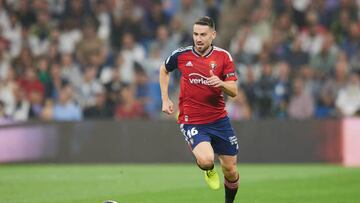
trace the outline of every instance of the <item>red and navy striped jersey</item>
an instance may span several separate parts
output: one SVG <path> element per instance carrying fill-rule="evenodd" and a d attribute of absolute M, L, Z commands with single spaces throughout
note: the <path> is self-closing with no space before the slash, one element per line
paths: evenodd
<path fill-rule="evenodd" d="M 181 73 L 179 104 L 179 109 L 180 113 L 178 119 L 178 123 L 185 124 L 204 124 L 216 121 L 227 116 L 223 94 L 220 88 L 209 86 L 207 79 L 210 75 L 210 70 L 213 70 L 214 74 L 224 81 L 236 81 L 237 79 L 235 68 L 231 55 L 223 49 L 213 46 L 210 52 L 206 56 L 201 56 L 195 51 L 193 46 L 189 46 L 184 48 L 180 48 L 176 50 L 166 59 L 165 64 L 166 69 L 170 72 L 178 68 Z"/>

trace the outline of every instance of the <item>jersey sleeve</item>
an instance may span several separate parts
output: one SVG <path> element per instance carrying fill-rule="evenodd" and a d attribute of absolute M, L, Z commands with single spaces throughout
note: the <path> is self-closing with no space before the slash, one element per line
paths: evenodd
<path fill-rule="evenodd" d="M 228 52 L 225 57 L 226 57 L 224 61 L 224 65 L 223 78 L 224 81 L 237 81 L 237 77 L 234 63 L 230 54 Z"/>
<path fill-rule="evenodd" d="M 175 50 L 165 61 L 165 65 L 166 69 L 168 72 L 172 72 L 174 70 L 178 68 L 178 57 L 180 52 L 178 51 L 180 50 Z"/>

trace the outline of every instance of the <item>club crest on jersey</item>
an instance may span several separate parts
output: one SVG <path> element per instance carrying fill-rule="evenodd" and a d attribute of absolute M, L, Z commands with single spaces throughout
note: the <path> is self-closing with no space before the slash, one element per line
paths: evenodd
<path fill-rule="evenodd" d="M 217 66 L 218 65 L 214 62 L 216 61 L 211 61 L 210 64 L 211 69 L 214 70 Z"/>

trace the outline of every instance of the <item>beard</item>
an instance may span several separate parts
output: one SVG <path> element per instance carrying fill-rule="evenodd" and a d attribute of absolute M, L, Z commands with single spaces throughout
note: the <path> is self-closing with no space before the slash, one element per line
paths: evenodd
<path fill-rule="evenodd" d="M 196 45 L 195 43 L 195 47 L 196 51 L 202 54 L 204 54 L 206 51 L 210 46 L 210 45 L 203 44 L 201 45 Z"/>

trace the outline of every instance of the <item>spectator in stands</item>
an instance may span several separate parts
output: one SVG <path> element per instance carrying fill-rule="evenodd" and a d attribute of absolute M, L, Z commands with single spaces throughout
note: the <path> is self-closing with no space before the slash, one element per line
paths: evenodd
<path fill-rule="evenodd" d="M 360 50 L 360 24 L 356 22 L 351 22 L 348 28 L 348 33 L 347 37 L 344 38 L 343 43 L 340 44 L 341 48 L 345 51 L 348 57 L 349 58 L 354 57 L 352 56 L 356 55 L 357 51 Z"/>
<path fill-rule="evenodd" d="M 177 15 L 182 21 L 184 23 L 184 27 L 187 33 L 192 33 L 193 26 L 193 22 L 199 17 L 204 15 L 205 13 L 205 11 L 203 7 L 200 7 L 202 6 L 196 3 L 198 2 L 191 0 L 181 0 L 181 4 L 176 13 L 176 17 Z"/>
<path fill-rule="evenodd" d="M 358 72 L 360 73 L 360 49 L 358 49 L 356 54 L 350 59 L 350 65 L 353 71 Z"/>
<path fill-rule="evenodd" d="M 116 103 L 118 103 L 118 96 L 121 89 L 124 84 L 120 77 L 119 69 L 115 68 L 110 71 L 112 71 L 111 76 L 111 80 L 107 83 L 104 85 L 106 90 L 106 97 L 108 105 L 111 106 L 112 109 L 115 109 Z"/>
<path fill-rule="evenodd" d="M 220 12 L 220 7 L 217 1 L 218 0 L 206 0 L 205 3 L 205 12 L 206 16 L 208 16 L 212 19 L 214 20 L 215 25 L 219 25 L 218 20 L 219 22 Z M 221 27 L 217 26 L 217 30 L 218 29 Z"/>
<path fill-rule="evenodd" d="M 169 26 L 169 31 L 171 34 L 169 41 L 174 44 L 178 44 L 180 46 L 187 46 L 192 43 L 192 35 L 186 32 L 182 20 L 177 16 L 173 16 Z"/>
<path fill-rule="evenodd" d="M 360 111 L 360 78 L 358 73 L 351 73 L 347 86 L 339 90 L 339 93 L 336 99 L 336 106 L 342 115 L 348 117 L 353 116 Z"/>
<path fill-rule="evenodd" d="M 5 79 L 7 75 L 8 71 L 10 67 L 10 57 L 8 56 L 6 50 L 5 52 L 6 46 L 5 48 L 5 43 L 0 41 L 0 80 Z"/>
<path fill-rule="evenodd" d="M 6 27 L 8 22 L 9 22 L 7 10 L 5 3 L 6 3 L 5 0 L 0 0 L 0 28 L 2 28 Z"/>
<path fill-rule="evenodd" d="M 73 54 L 75 51 L 76 46 L 78 43 L 82 38 L 82 32 L 80 28 L 80 26 L 77 26 L 75 21 L 74 21 L 69 18 L 67 18 L 63 20 L 59 26 L 60 30 L 59 43 L 59 52 L 62 54 Z"/>
<path fill-rule="evenodd" d="M 70 20 L 74 22 L 76 27 L 81 27 L 81 26 L 86 20 L 89 16 L 94 16 L 91 9 L 90 5 L 90 1 L 78 0 L 70 0 L 72 1 L 67 1 L 65 4 L 65 8 L 60 19 L 66 20 Z"/>
<path fill-rule="evenodd" d="M 348 28 L 351 23 L 351 21 L 350 14 L 344 10 L 339 12 L 337 17 L 335 17 L 333 22 L 332 23 L 330 28 L 331 32 L 335 35 L 336 42 L 341 44 L 342 43 L 343 43 L 348 33 Z"/>
<path fill-rule="evenodd" d="M 53 29 L 51 33 L 51 41 L 47 51 L 46 56 L 50 61 L 54 62 L 59 63 L 59 62 L 61 58 L 61 54 L 59 50 L 59 41 L 60 35 L 57 29 Z"/>
<path fill-rule="evenodd" d="M 296 28 L 293 23 L 291 19 L 291 14 L 287 12 L 280 14 L 276 19 L 276 20 L 273 25 L 274 26 L 282 33 L 284 33 L 284 36 L 286 40 L 290 40 L 295 35 L 294 33 L 296 29 Z"/>
<path fill-rule="evenodd" d="M 99 23 L 98 31 L 98 35 L 100 39 L 102 39 L 105 43 L 107 48 L 110 44 L 109 36 L 110 38 L 111 26 L 111 11 L 109 7 L 107 6 L 107 2 L 102 0 L 98 1 L 96 1 L 93 6 L 94 8 L 96 18 Z"/>
<path fill-rule="evenodd" d="M 19 0 L 16 9 L 16 13 L 22 26 L 26 29 L 27 29 L 33 24 L 36 22 L 36 14 L 35 10 L 32 9 L 30 5 L 31 2 L 27 0 Z"/>
<path fill-rule="evenodd" d="M 109 119 L 113 118 L 113 110 L 110 105 L 107 104 L 107 101 L 105 91 L 102 89 L 97 91 L 96 93 L 95 104 L 84 109 L 84 119 Z"/>
<path fill-rule="evenodd" d="M 77 100 L 82 108 L 86 108 L 95 105 L 96 99 L 96 93 L 102 90 L 102 86 L 100 82 L 96 77 L 96 68 L 93 66 L 89 66 L 85 68 L 84 73 L 82 78 L 82 82 L 79 88 L 75 89 L 76 97 Z"/>
<path fill-rule="evenodd" d="M 270 54 L 271 58 L 273 61 L 277 61 L 285 59 L 288 53 L 288 44 L 285 33 L 282 33 L 281 30 L 275 27 L 272 30 L 272 32 L 270 40 L 264 42 L 263 45 L 264 43 L 263 49 L 268 49 L 268 51 Z"/>
<path fill-rule="evenodd" d="M 17 74 L 20 76 L 22 76 L 25 72 L 26 67 L 28 67 L 32 66 L 33 60 L 34 60 L 33 55 L 30 49 L 25 47 L 23 47 L 20 52 L 19 56 L 15 58 L 14 58 L 13 62 L 13 66 L 15 70 L 16 74 Z"/>
<path fill-rule="evenodd" d="M 156 33 L 160 26 L 162 26 L 166 28 L 169 24 L 171 17 L 165 12 L 163 8 L 163 4 L 161 0 L 156 0 L 151 2 L 151 7 L 144 16 L 144 23 L 145 27 L 144 29 L 148 38 L 151 39 L 155 39 L 156 37 Z"/>
<path fill-rule="evenodd" d="M 233 120 L 248 120 L 252 118 L 252 114 L 251 109 L 249 105 L 245 95 L 242 89 L 239 89 L 238 92 L 237 96 L 233 98 L 234 97 L 229 97 L 226 103 L 227 113 L 228 111 L 228 116 Z"/>
<path fill-rule="evenodd" d="M 89 17 L 85 19 L 84 20 L 84 24 L 83 22 L 82 27 L 83 37 L 76 46 L 76 57 L 81 66 L 84 66 L 89 65 L 90 58 L 92 54 L 98 54 L 99 57 L 101 62 L 104 62 L 106 57 L 105 57 L 107 53 L 106 47 L 104 41 L 100 39 L 97 35 L 96 30 L 97 32 L 97 22 L 93 19 Z"/>
<path fill-rule="evenodd" d="M 7 39 L 10 45 L 9 46 L 9 53 L 11 56 L 12 57 L 16 57 L 19 55 L 21 48 L 23 44 L 22 39 L 22 29 L 23 29 L 19 21 L 18 22 L 18 17 L 14 11 L 10 11 L 12 12 L 9 12 L 9 22 L 7 27 L 2 27 L 3 33 L 4 38 Z M 1 29 L 1 24 L 0 26 L 0 31 Z M 6 20 L 2 21 L 4 22 L 5 21 L 6 23 Z M 1 14 L 1 10 L 0 12 Z"/>
<path fill-rule="evenodd" d="M 153 99 L 150 94 L 151 88 L 149 78 L 144 69 L 140 64 L 136 64 L 135 67 L 135 77 L 134 81 L 135 89 L 135 94 L 136 100 L 140 102 L 144 109 L 147 115 L 157 115 L 159 109 L 154 108 Z"/>
<path fill-rule="evenodd" d="M 78 121 L 82 119 L 82 111 L 79 105 L 74 102 L 73 97 L 73 91 L 71 86 L 69 85 L 65 85 L 60 89 L 59 96 L 58 100 L 55 100 L 55 103 L 52 110 L 52 115 L 54 120 L 61 121 Z"/>
<path fill-rule="evenodd" d="M 80 78 L 82 78 L 82 73 L 79 66 L 75 63 L 71 54 L 62 54 L 61 61 L 60 72 L 61 70 L 61 78 L 62 78 L 68 81 L 75 89 L 80 87 L 81 86 L 81 82 Z"/>
<path fill-rule="evenodd" d="M 25 96 L 28 98 L 30 98 L 30 94 L 34 91 L 38 91 L 40 94 L 45 95 L 45 88 L 44 86 L 38 78 L 37 75 L 35 68 L 31 66 L 27 68 L 24 76 L 19 78 L 18 83 L 21 88 L 25 91 Z"/>
<path fill-rule="evenodd" d="M 44 85 L 48 84 L 50 81 L 51 80 L 49 70 L 49 66 L 50 66 L 48 58 L 44 57 L 45 56 L 40 56 L 37 60 L 36 66 L 37 72 L 37 76 L 41 83 Z"/>
<path fill-rule="evenodd" d="M 319 96 L 321 86 L 321 82 L 320 77 L 319 78 L 317 74 L 316 76 L 314 69 L 307 65 L 305 65 L 301 67 L 300 71 L 301 72 L 293 75 L 296 77 L 301 77 L 303 81 L 304 84 L 304 88 L 305 92 L 312 96 L 314 99 L 315 101 Z"/>
<path fill-rule="evenodd" d="M 40 119 L 42 120 L 49 121 L 53 119 L 53 108 L 54 104 L 52 99 L 45 99 L 44 105 L 42 111 L 40 115 Z"/>
<path fill-rule="evenodd" d="M 242 83 L 240 85 L 244 92 L 251 109 L 254 111 L 256 107 L 257 98 L 255 93 L 256 85 L 256 81 L 253 69 L 251 68 L 253 67 L 247 67 L 247 70 L 245 74 L 246 76 Z"/>
<path fill-rule="evenodd" d="M 343 116 L 334 110 L 339 90 L 346 86 L 349 72 L 360 72 L 359 2 L 354 0 L 284 1 L 263 0 L 255 1 L 186 0 L 176 1 L 125 0 L 121 1 L 105 0 L 96 1 L 90 0 L 33 1 L 21 0 L 0 0 L 0 98 L 4 103 L 6 113 L 10 116 L 16 115 L 16 119 L 27 119 L 33 110 L 38 118 L 42 106 L 40 117 L 47 120 L 52 118 L 53 103 L 58 101 L 58 95 L 63 86 L 71 84 L 75 90 L 80 90 L 85 67 L 94 66 L 100 87 L 106 90 L 107 105 L 112 108 L 116 105 L 119 92 L 124 82 L 133 85 L 144 79 L 135 75 L 136 63 L 140 63 L 144 69 L 147 77 L 142 93 L 146 92 L 148 102 L 143 110 L 149 113 L 148 117 L 156 119 L 160 118 L 157 112 L 160 104 L 158 77 L 158 68 L 168 54 L 175 49 L 170 47 L 189 46 L 192 42 L 192 20 L 188 20 L 205 13 L 218 20 L 218 44 L 231 52 L 240 75 L 241 86 L 254 113 L 253 118 L 274 117 L 287 114 L 282 101 L 287 96 L 280 94 L 285 83 L 275 67 L 268 76 L 264 71 L 264 67 L 270 64 L 289 64 L 288 83 L 293 83 L 293 78 L 302 77 L 306 92 L 312 96 L 316 107 L 315 117 L 320 118 Z M 35 79 L 45 86 L 46 94 L 40 98 L 38 89 L 24 81 L 35 69 Z M 28 96 L 24 98 L 14 92 L 21 88 L 29 89 L 33 89 Z M 176 94 L 179 84 L 175 82 L 170 84 L 171 92 Z M 264 98 L 265 92 L 271 92 L 271 106 Z M 173 77 L 179 77 L 178 71 Z"/>
<path fill-rule="evenodd" d="M 251 28 L 249 24 L 245 23 L 244 25 L 240 27 L 236 34 L 231 40 L 230 47 L 230 51 L 234 56 L 235 60 L 240 63 L 244 63 L 246 64 L 253 63 L 256 55 L 260 54 L 262 47 L 262 43 L 261 38 L 256 35 L 257 34 L 252 33 Z"/>
<path fill-rule="evenodd" d="M 320 91 L 321 98 L 325 96 L 330 98 L 333 104 L 337 97 L 340 89 L 342 89 L 347 85 L 349 72 L 349 67 L 347 63 L 342 61 L 338 61 L 336 65 L 334 74 L 328 77 L 322 86 Z"/>
<path fill-rule="evenodd" d="M 159 73 L 159 69 L 160 65 L 165 61 L 160 56 L 160 49 L 155 45 L 153 45 L 150 49 L 149 57 L 146 58 L 141 65 L 142 65 L 147 76 L 147 81 L 148 91 L 149 101 L 147 105 L 146 106 L 146 110 L 151 118 L 158 118 L 160 114 L 161 110 L 161 94 L 160 87 L 158 81 Z"/>
<path fill-rule="evenodd" d="M 324 94 L 320 94 L 320 97 L 318 102 L 317 102 L 314 114 L 315 118 L 327 118 L 336 117 L 336 111 L 333 98 L 329 95 L 322 93 Z"/>
<path fill-rule="evenodd" d="M 58 100 L 60 90 L 64 85 L 68 84 L 68 81 L 61 76 L 61 68 L 59 64 L 55 63 L 53 63 L 50 68 L 50 75 L 51 79 L 45 86 L 46 94 L 46 98 L 54 100 Z"/>
<path fill-rule="evenodd" d="M 278 75 L 275 79 L 273 93 L 272 98 L 273 112 L 275 117 L 281 118 L 285 118 L 287 115 L 287 108 L 289 100 L 291 89 L 291 84 L 289 76 L 290 72 L 290 69 L 288 63 L 283 61 L 279 63 L 277 68 L 278 74 Z"/>
<path fill-rule="evenodd" d="M 0 101 L 0 125 L 8 120 L 9 120 L 9 119 L 5 111 L 5 104 L 1 99 Z"/>
<path fill-rule="evenodd" d="M 143 46 L 136 42 L 134 36 L 130 33 L 126 33 L 123 35 L 122 44 L 123 44 L 122 48 L 120 52 L 121 56 L 123 59 L 123 63 L 121 67 L 121 71 L 120 75 L 123 82 L 128 83 L 132 83 L 133 80 L 134 82 L 134 64 L 137 63 L 141 63 L 142 59 L 143 61 L 145 57 L 145 50 Z"/>
<path fill-rule="evenodd" d="M 300 67 L 309 63 L 309 56 L 307 52 L 303 51 L 301 47 L 302 46 L 301 42 L 302 44 L 301 38 L 298 36 L 297 35 L 293 41 L 292 41 L 289 52 L 286 57 L 285 59 L 289 64 L 292 70 L 294 71 L 298 71 L 300 68 Z"/>
<path fill-rule="evenodd" d="M 7 76 L 6 78 L 2 80 L 0 78 L 0 101 L 1 99 L 4 103 L 5 107 L 5 113 L 9 116 L 11 116 L 16 106 L 15 91 L 19 88 L 18 85 L 16 78 L 16 75 L 14 69 L 10 67 L 8 73 L 7 71 Z"/>
<path fill-rule="evenodd" d="M 123 85 L 123 86 L 120 91 L 119 94 L 120 99 L 115 111 L 115 118 L 118 119 L 133 119 L 146 118 L 146 114 L 145 113 L 144 108 L 141 103 L 141 102 L 137 101 L 135 97 L 134 87 L 133 87 L 129 85 Z"/>
<path fill-rule="evenodd" d="M 295 78 L 293 82 L 293 94 L 290 99 L 288 110 L 289 118 L 300 119 L 312 118 L 314 111 L 314 100 L 312 96 L 304 90 L 304 83 L 302 79 L 300 78 Z"/>
<path fill-rule="evenodd" d="M 30 104 L 29 111 L 29 119 L 40 119 L 41 117 L 42 112 L 44 107 L 44 95 L 42 94 L 38 91 L 34 91 L 32 92 L 31 92 L 29 100 Z"/>
<path fill-rule="evenodd" d="M 268 63 L 263 65 L 260 79 L 256 82 L 254 91 L 256 98 L 256 105 L 255 110 L 256 115 L 263 118 L 272 116 L 272 96 L 275 82 L 273 77 L 272 76 L 272 65 Z"/>
<path fill-rule="evenodd" d="M 30 33 L 29 40 L 30 48 L 34 56 L 45 55 L 48 51 L 48 50 L 50 43 L 50 33 L 53 28 L 52 24 L 50 22 L 49 24 L 50 17 L 48 11 L 42 10 L 41 10 L 36 13 L 36 16 L 37 22 L 30 27 Z"/>
<path fill-rule="evenodd" d="M 152 44 L 150 45 L 153 46 L 157 46 L 160 50 L 160 57 L 164 60 L 165 60 L 169 53 L 170 53 L 176 49 L 179 45 L 176 41 L 171 41 L 170 36 L 168 29 L 165 25 L 160 25 L 156 31 L 156 38 Z"/>
<path fill-rule="evenodd" d="M 141 65 L 144 69 L 146 73 L 149 77 L 149 80 L 154 83 L 158 83 L 159 75 L 159 68 L 166 58 L 164 58 L 161 56 L 161 52 L 160 48 L 156 42 L 149 47 L 149 56 L 142 61 L 141 60 Z"/>
<path fill-rule="evenodd" d="M 323 0 L 319 0 L 321 1 L 312 1 L 309 9 L 311 10 L 315 10 L 317 13 L 319 21 L 319 24 L 327 29 L 329 29 L 332 22 L 335 16 L 334 15 L 333 8 L 328 4 L 330 4 L 329 1 Z"/>
<path fill-rule="evenodd" d="M 275 29 L 279 29 L 276 27 L 272 27 L 272 8 L 271 1 L 267 1 L 261 0 L 261 5 L 257 8 L 255 8 L 251 15 L 251 21 L 250 21 L 252 33 L 259 37 L 261 41 L 265 41 L 270 40 L 271 36 L 275 37 L 275 36 L 271 34 L 272 30 Z M 268 2 L 270 3 L 265 3 Z"/>
<path fill-rule="evenodd" d="M 324 35 L 322 46 L 320 52 L 315 54 L 311 56 L 310 61 L 310 66 L 314 69 L 316 74 L 323 77 L 326 74 L 330 74 L 333 70 L 335 65 L 336 59 L 336 57 L 338 53 L 338 49 L 334 43 L 334 38 L 332 34 L 330 33 L 326 33 L 328 34 Z"/>
<path fill-rule="evenodd" d="M 15 85 L 13 90 L 14 90 L 15 105 L 14 106 L 13 112 L 9 115 L 13 120 L 18 121 L 24 121 L 28 120 L 29 116 L 30 109 L 30 105 L 27 95 L 26 97 L 26 92 L 19 85 Z"/>
<path fill-rule="evenodd" d="M 141 20 L 143 17 L 143 11 L 139 6 L 135 5 L 133 1 L 127 0 L 122 3 L 119 9 L 118 7 L 113 13 L 113 17 L 112 15 L 113 20 L 111 28 L 111 43 L 113 47 L 113 49 L 119 51 L 122 47 L 122 40 L 124 37 L 123 35 L 126 33 L 131 33 L 132 36 L 136 39 L 142 38 L 141 37 L 142 31 L 142 27 Z"/>
<path fill-rule="evenodd" d="M 320 53 L 322 46 L 324 38 L 322 33 L 324 31 L 319 24 L 318 21 L 316 13 L 313 11 L 307 13 L 306 18 L 307 25 L 306 29 L 303 30 L 300 35 L 301 40 L 302 48 L 305 52 L 309 53 L 310 56 L 316 55 L 316 54 Z"/>

